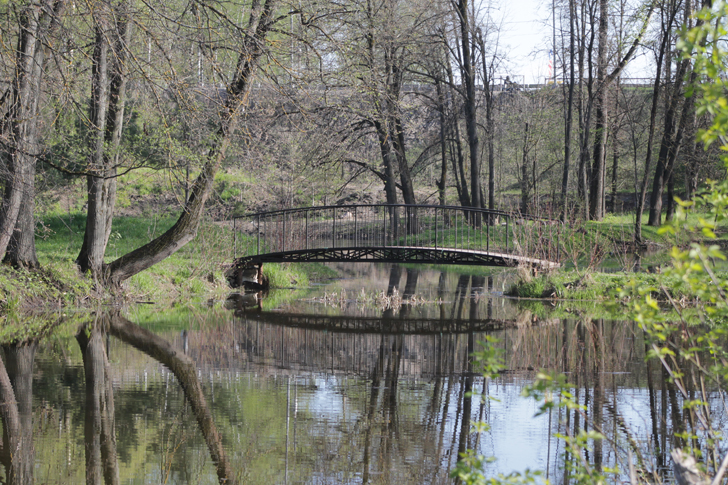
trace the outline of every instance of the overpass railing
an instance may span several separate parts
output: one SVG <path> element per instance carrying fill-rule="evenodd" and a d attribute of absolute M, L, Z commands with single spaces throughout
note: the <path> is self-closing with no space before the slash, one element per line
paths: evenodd
<path fill-rule="evenodd" d="M 318 249 L 381 247 L 410 247 L 480 251 L 524 256 L 552 261 L 560 260 L 559 245 L 561 222 L 513 213 L 468 207 L 429 205 L 411 205 L 361 204 L 357 205 L 308 207 L 261 212 L 235 217 L 233 223 L 235 257 Z"/>

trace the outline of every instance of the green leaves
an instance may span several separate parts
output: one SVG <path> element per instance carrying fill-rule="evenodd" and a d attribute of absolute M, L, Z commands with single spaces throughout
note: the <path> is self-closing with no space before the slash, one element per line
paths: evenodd
<path fill-rule="evenodd" d="M 483 346 L 483 350 L 476 352 L 472 355 L 475 368 L 479 370 L 485 378 L 496 378 L 500 372 L 505 369 L 504 363 L 502 358 L 503 350 L 495 346 L 500 340 L 491 336 L 486 336 L 486 342 L 478 342 Z"/>
<path fill-rule="evenodd" d="M 539 408 L 537 416 L 545 413 L 554 407 L 559 408 L 565 408 L 573 410 L 586 410 L 585 406 L 579 403 L 571 392 L 574 385 L 567 383 L 565 374 L 555 372 L 543 371 L 538 372 L 534 382 L 524 387 L 521 395 L 525 397 L 530 397 L 538 401 L 543 401 Z"/>

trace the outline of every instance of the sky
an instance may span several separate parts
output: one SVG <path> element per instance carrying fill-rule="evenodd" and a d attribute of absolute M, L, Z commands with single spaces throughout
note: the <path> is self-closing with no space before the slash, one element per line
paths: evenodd
<path fill-rule="evenodd" d="M 490 12 L 494 20 L 502 22 L 502 29 L 499 40 L 499 50 L 506 58 L 505 64 L 497 70 L 496 77 L 510 76 L 511 80 L 521 83 L 543 83 L 551 75 L 549 69 L 549 54 L 552 48 L 552 9 L 550 0 L 496 0 L 500 5 Z M 624 71 L 623 77 L 640 77 L 651 76 L 649 58 L 639 51 Z"/>
<path fill-rule="evenodd" d="M 495 21 L 503 23 L 499 40 L 500 50 L 506 58 L 506 63 L 499 71 L 499 76 L 510 75 L 512 81 L 530 83 L 543 82 L 548 75 L 549 52 L 551 48 L 552 38 L 550 22 L 551 16 L 550 3 L 547 7 L 542 0 L 504 0 L 497 10 L 492 11 L 492 16 Z"/>

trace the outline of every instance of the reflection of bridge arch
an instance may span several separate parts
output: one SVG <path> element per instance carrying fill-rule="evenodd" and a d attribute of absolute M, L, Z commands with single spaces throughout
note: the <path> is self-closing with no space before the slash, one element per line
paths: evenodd
<path fill-rule="evenodd" d="M 411 318 L 363 317 L 340 315 L 318 315 L 296 314 L 262 313 L 251 313 L 247 315 L 248 322 L 256 321 L 267 324 L 329 332 L 369 334 L 392 335 L 427 335 L 475 333 L 498 331 L 517 325 L 515 320 L 495 319 L 473 320 L 457 320 L 426 318 Z"/>
<path fill-rule="evenodd" d="M 263 212 L 234 219 L 235 252 L 242 248 L 244 255 L 234 261 L 238 268 L 270 262 L 339 262 L 343 261 L 398 262 L 500 266 L 514 266 L 523 264 L 548 268 L 558 266 L 560 226 L 559 222 L 486 209 L 427 205 L 395 205 L 370 204 L 360 205 L 312 207 Z"/>

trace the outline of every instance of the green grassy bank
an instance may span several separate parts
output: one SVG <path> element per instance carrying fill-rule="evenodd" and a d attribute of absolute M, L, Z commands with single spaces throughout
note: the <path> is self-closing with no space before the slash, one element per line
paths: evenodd
<path fill-rule="evenodd" d="M 212 298 L 223 298 L 231 291 L 224 276 L 225 267 L 233 260 L 232 230 L 224 225 L 207 220 L 202 224 L 196 238 L 176 253 L 153 267 L 130 278 L 121 294 L 110 294 L 94 286 L 91 279 L 79 273 L 74 262 L 81 247 L 86 215 L 80 213 L 47 215 L 39 220 L 40 232 L 36 244 L 40 270 L 15 269 L 7 265 L 0 265 L 0 311 L 6 314 L 22 308 L 36 307 L 53 308 L 113 302 L 140 302 L 171 303 L 178 301 L 199 301 Z M 106 262 L 110 261 L 150 241 L 168 229 L 176 220 L 174 216 L 115 217 L 107 250 Z M 322 265 L 286 265 L 268 264 L 263 268 L 273 287 L 305 287 L 313 280 L 331 277 L 334 271 Z"/>
<path fill-rule="evenodd" d="M 632 244 L 634 220 L 632 215 L 609 215 L 603 221 L 586 223 L 566 229 L 561 246 L 561 269 L 536 275 L 526 270 L 519 271 L 519 278 L 506 293 L 513 297 L 559 300 L 578 300 L 603 302 L 617 299 L 619 291 L 627 287 L 647 289 L 655 299 L 664 300 L 671 298 L 682 302 L 694 300 L 699 297 L 680 277 L 672 274 L 663 274 L 662 269 L 672 267 L 671 248 L 688 248 L 694 244 L 723 247 L 728 246 L 728 233 L 724 224 L 715 227 L 715 237 L 707 237 L 700 232 L 675 230 L 671 231 L 646 225 L 645 215 L 642 235 L 648 250 L 637 255 L 638 248 Z M 711 216 L 704 213 L 689 212 L 677 226 L 696 226 Z M 728 269 L 720 260 L 708 262 L 716 272 L 723 273 Z"/>

